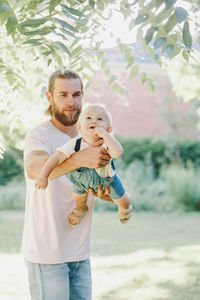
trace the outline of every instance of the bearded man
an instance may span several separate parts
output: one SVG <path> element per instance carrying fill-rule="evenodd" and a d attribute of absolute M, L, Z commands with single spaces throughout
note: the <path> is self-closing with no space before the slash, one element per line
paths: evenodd
<path fill-rule="evenodd" d="M 50 181 L 46 190 L 39 190 L 35 188 L 35 181 L 39 175 L 40 171 L 44 164 L 51 155 L 55 153 L 57 148 L 78 135 L 76 124 L 81 111 L 83 94 L 83 85 L 80 76 L 72 70 L 65 69 L 62 73 L 60 69 L 50 76 L 48 90 L 46 94 L 49 104 L 47 112 L 51 116 L 50 119 L 28 132 L 25 139 L 24 160 L 25 177 L 27 189 L 26 196 L 25 215 L 22 248 L 22 252 L 25 258 L 28 272 L 31 299 L 38 300 L 91 300 L 91 292 L 90 243 L 92 214 L 94 201 L 92 196 L 88 196 L 87 205 L 89 210 L 79 226 L 72 229 L 67 222 L 67 217 L 73 209 L 75 204 L 72 199 L 72 185 L 64 174 L 72 171 L 81 167 L 94 168 L 105 166 L 109 162 L 110 158 L 105 149 L 101 147 L 101 141 L 96 144 L 74 154 L 53 170 L 50 176 Z M 109 189 L 103 191 L 100 185 L 96 194 L 93 190 L 87 191 L 103 200 L 113 202 L 109 195 Z"/>

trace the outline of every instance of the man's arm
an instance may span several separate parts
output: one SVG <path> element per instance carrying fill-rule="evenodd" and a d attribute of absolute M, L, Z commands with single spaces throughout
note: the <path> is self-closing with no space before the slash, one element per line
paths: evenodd
<path fill-rule="evenodd" d="M 72 171 L 81 167 L 96 168 L 104 166 L 109 163 L 110 157 L 106 150 L 97 144 L 97 146 L 90 146 L 85 149 L 80 151 L 73 154 L 62 163 L 55 168 L 50 174 L 49 179 L 54 179 Z M 37 179 L 43 166 L 49 157 L 48 153 L 44 151 L 40 151 L 36 150 L 38 151 L 33 151 L 28 154 L 25 160 L 25 168 L 30 179 Z"/>

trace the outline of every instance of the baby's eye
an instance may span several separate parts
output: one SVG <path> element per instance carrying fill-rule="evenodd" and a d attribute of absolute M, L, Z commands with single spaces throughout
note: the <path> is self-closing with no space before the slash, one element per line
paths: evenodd
<path fill-rule="evenodd" d="M 103 120 L 100 116 L 98 119 L 98 120 L 102 121 Z"/>
<path fill-rule="evenodd" d="M 90 117 L 86 117 L 87 120 L 90 120 L 92 118 Z"/>

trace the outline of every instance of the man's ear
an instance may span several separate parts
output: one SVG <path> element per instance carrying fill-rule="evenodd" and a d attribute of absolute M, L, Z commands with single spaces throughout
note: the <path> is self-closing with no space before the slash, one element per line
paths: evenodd
<path fill-rule="evenodd" d="M 46 92 L 46 96 L 50 105 L 52 105 L 52 97 L 51 93 L 47 90 Z"/>
<path fill-rule="evenodd" d="M 112 132 L 112 127 L 110 125 L 107 129 L 107 132 L 110 133 Z"/>

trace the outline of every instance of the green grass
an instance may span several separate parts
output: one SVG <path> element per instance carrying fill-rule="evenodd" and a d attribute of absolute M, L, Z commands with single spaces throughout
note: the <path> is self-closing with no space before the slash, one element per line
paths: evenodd
<path fill-rule="evenodd" d="M 117 212 L 106 212 L 102 213 L 96 212 L 93 221 L 92 255 L 93 285 L 93 300 L 200 300 L 200 213 L 155 213 L 151 212 L 147 213 L 135 213 L 130 222 L 124 225 L 120 224 L 117 218 Z M 22 263 L 18 260 L 21 241 L 21 237 L 23 224 L 23 214 L 19 212 L 5 211 L 0 211 L 0 261 L 8 266 L 5 259 L 12 260 L 11 266 L 13 266 L 15 259 L 18 267 Z M 1 284 L 4 288 L 4 293 L 2 294 L 0 289 L 0 299 L 25 299 L 29 300 L 28 296 L 28 292 L 24 287 L 24 281 L 19 281 L 19 267 L 15 269 L 11 267 L 4 270 L 4 275 L 1 280 Z M 6 288 L 13 297 L 6 298 Z M 13 281 L 8 280 L 12 274 Z M 3 283 L 8 282 L 7 286 Z M 20 289 L 20 296 L 18 296 Z"/>

